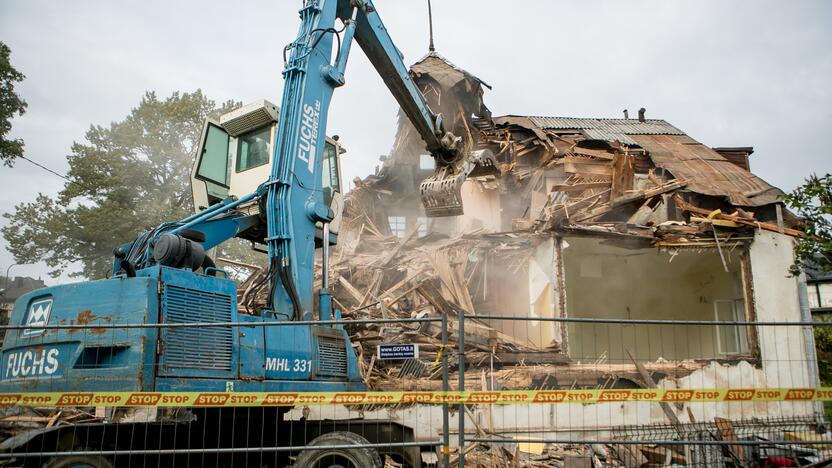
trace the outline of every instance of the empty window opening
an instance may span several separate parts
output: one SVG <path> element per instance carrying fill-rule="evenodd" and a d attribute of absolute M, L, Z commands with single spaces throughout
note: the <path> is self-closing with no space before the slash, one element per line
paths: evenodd
<path fill-rule="evenodd" d="M 418 228 L 418 234 L 417 232 L 418 237 L 424 237 L 429 233 L 428 225 L 429 219 L 426 217 L 418 217 L 417 222 L 419 223 Z"/>
<path fill-rule="evenodd" d="M 435 169 L 435 161 L 433 157 L 429 155 L 421 154 L 419 161 L 419 168 L 422 170 L 431 170 Z"/>
<path fill-rule="evenodd" d="M 469 288 L 477 314 L 513 317 L 520 316 L 535 318 L 552 318 L 556 316 L 555 304 L 557 299 L 556 288 L 557 281 L 554 254 L 554 239 L 548 238 L 542 240 L 531 250 L 512 251 L 496 248 L 492 251 L 472 253 L 468 255 L 467 262 L 471 271 L 467 273 Z M 519 343 L 556 353 L 561 351 L 561 332 L 559 323 L 545 320 L 491 320 L 483 319 L 486 324 Z"/>
<path fill-rule="evenodd" d="M 823 308 L 823 309 L 832 308 L 832 282 L 819 282 L 817 283 L 811 283 L 807 285 L 807 287 L 809 298 L 810 308 L 814 309 Z"/>
<path fill-rule="evenodd" d="M 651 247 L 631 248 L 600 239 L 586 238 L 569 238 L 561 242 L 566 291 L 566 313 L 570 317 L 617 319 L 633 319 L 727 321 L 745 320 L 746 301 L 742 278 L 742 248 L 724 249 L 725 267 L 716 249 L 664 251 Z M 600 323 L 569 323 L 567 330 L 570 357 L 583 362 L 596 362 L 599 358 L 610 363 L 631 364 L 628 352 L 639 360 L 658 360 L 711 359 L 747 353 L 750 329 L 740 325 L 699 325 Z"/>
<path fill-rule="evenodd" d="M 402 216 L 388 216 L 388 223 L 392 234 L 400 238 L 404 238 L 406 234 L 406 217 Z"/>

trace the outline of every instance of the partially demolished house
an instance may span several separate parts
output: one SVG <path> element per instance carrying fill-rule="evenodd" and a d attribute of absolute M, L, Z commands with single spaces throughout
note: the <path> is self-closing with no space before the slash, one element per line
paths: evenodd
<path fill-rule="evenodd" d="M 469 389 L 622 388 L 658 385 L 666 387 L 814 387 L 813 354 L 803 328 L 707 325 L 574 323 L 534 320 L 555 317 L 572 318 L 722 321 L 801 321 L 798 281 L 788 276 L 797 221 L 779 202 L 780 191 L 749 171 L 750 148 L 710 148 L 664 120 L 646 119 L 644 109 L 632 118 L 617 119 L 526 116 L 492 116 L 483 102 L 484 82 L 433 53 L 412 67 L 412 76 L 455 134 L 463 137 L 469 150 L 486 150 L 498 171 L 466 180 L 462 188 L 464 215 L 444 218 L 426 218 L 419 199 L 419 182 L 433 171 L 433 161 L 415 131 L 402 115 L 393 150 L 372 176 L 354 181 L 332 265 L 337 305 L 348 319 L 415 317 L 448 313 L 455 343 L 458 310 L 474 316 L 523 316 L 527 320 L 471 319 L 465 323 L 466 359 Z M 354 343 L 361 343 L 363 372 L 370 387 L 380 389 L 440 389 L 440 371 L 428 365 L 439 350 L 439 325 L 408 326 L 378 325 L 353 330 Z M 603 426 L 668 422 L 658 404 L 592 405 L 580 409 L 552 408 L 552 417 L 583 410 L 583 424 Z M 715 415 L 736 418 L 772 416 L 770 404 L 695 405 L 677 414 L 684 421 L 712 421 Z M 380 363 L 373 356 L 377 343 L 421 342 L 422 366 Z M 778 415 L 812 414 L 816 408 L 810 403 L 777 405 Z"/>

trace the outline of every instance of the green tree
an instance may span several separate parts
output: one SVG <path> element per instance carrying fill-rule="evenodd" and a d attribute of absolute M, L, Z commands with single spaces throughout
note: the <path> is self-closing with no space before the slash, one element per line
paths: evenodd
<path fill-rule="evenodd" d="M 803 220 L 803 232 L 795 246 L 795 261 L 790 270 L 793 275 L 799 274 L 804 265 L 810 265 L 822 272 L 832 271 L 832 175 L 828 174 L 820 177 L 814 174 L 807 178 L 804 184 L 783 197 L 786 202 Z"/>
<path fill-rule="evenodd" d="M 794 275 L 798 275 L 807 265 L 821 272 L 832 271 L 832 175 L 828 174 L 820 177 L 814 174 L 806 179 L 805 183 L 784 197 L 785 202 L 803 219 L 803 232 L 795 246 L 795 261 L 789 271 Z M 822 386 L 832 386 L 832 327 L 816 326 L 814 332 L 820 380 Z M 827 417 L 832 419 L 832 403 L 825 401 L 824 406 Z M 829 316 L 814 316 L 815 320 L 829 321 Z"/>
<path fill-rule="evenodd" d="M 8 139 L 8 134 L 11 129 L 11 120 L 15 114 L 23 115 L 28 104 L 15 93 L 15 83 L 23 80 L 25 76 L 14 68 L 10 62 L 11 49 L 5 44 L 0 41 L 0 161 L 7 166 L 12 166 L 15 159 L 23 154 L 24 142 L 20 139 Z"/>
<path fill-rule="evenodd" d="M 146 93 L 139 104 L 121 121 L 112 123 L 107 127 L 92 125 L 88 131 L 84 142 L 73 144 L 69 157 L 68 181 L 56 198 L 41 194 L 33 201 L 16 206 L 14 212 L 3 214 L 9 221 L 2 231 L 9 244 L 8 249 L 21 264 L 43 261 L 53 269 L 51 275 L 57 276 L 74 264 L 81 264 L 81 270 L 70 275 L 91 278 L 105 277 L 110 271 L 113 248 L 134 238 L 138 233 L 163 222 L 180 219 L 191 212 L 190 172 L 205 116 L 228 111 L 237 104 L 230 101 L 218 107 L 199 90 L 192 93 L 175 93 L 163 100 L 152 92 Z"/>
<path fill-rule="evenodd" d="M 815 342 L 820 381 L 822 386 L 827 387 L 832 386 L 832 326 L 814 326 L 814 332 Z M 832 402 L 825 402 L 824 407 L 827 418 L 832 418 Z M 824 316 L 815 316 L 814 319 L 818 321 L 829 322 L 832 318 L 828 315 Z"/>

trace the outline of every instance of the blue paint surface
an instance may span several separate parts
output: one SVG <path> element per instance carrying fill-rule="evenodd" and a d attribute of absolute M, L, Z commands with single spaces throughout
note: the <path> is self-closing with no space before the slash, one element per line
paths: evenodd
<path fill-rule="evenodd" d="M 59 325 L 134 324 L 208 322 L 248 322 L 251 326 L 222 327 L 154 328 L 49 329 L 9 330 L 0 359 L 0 393 L 66 391 L 225 391 L 230 388 L 239 391 L 338 391 L 363 389 L 355 356 L 345 330 L 333 325 L 261 326 L 265 322 L 278 320 L 273 314 L 257 316 L 238 314 L 235 283 L 230 280 L 202 275 L 184 270 L 156 266 L 142 270 L 133 278 L 118 278 L 45 288 L 20 297 L 13 310 L 11 325 Z M 51 301 L 46 323 L 32 322 L 33 309 L 42 320 L 46 301 Z M 321 356 L 320 340 L 330 344 Z M 339 350 L 333 362 L 333 350 Z"/>

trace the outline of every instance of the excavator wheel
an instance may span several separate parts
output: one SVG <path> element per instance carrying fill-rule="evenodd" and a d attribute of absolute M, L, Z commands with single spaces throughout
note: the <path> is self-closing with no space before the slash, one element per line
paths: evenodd
<path fill-rule="evenodd" d="M 100 456 L 60 456 L 50 459 L 44 466 L 44 468 L 112 468 L 115 466 L 107 459 Z"/>
<path fill-rule="evenodd" d="M 303 450 L 294 464 L 294 468 L 382 468 L 382 461 L 376 449 L 365 447 Z M 328 446 L 363 445 L 370 444 L 366 439 L 354 433 L 342 431 L 337 431 L 322 435 L 314 439 L 309 445 L 315 447 Z"/>

